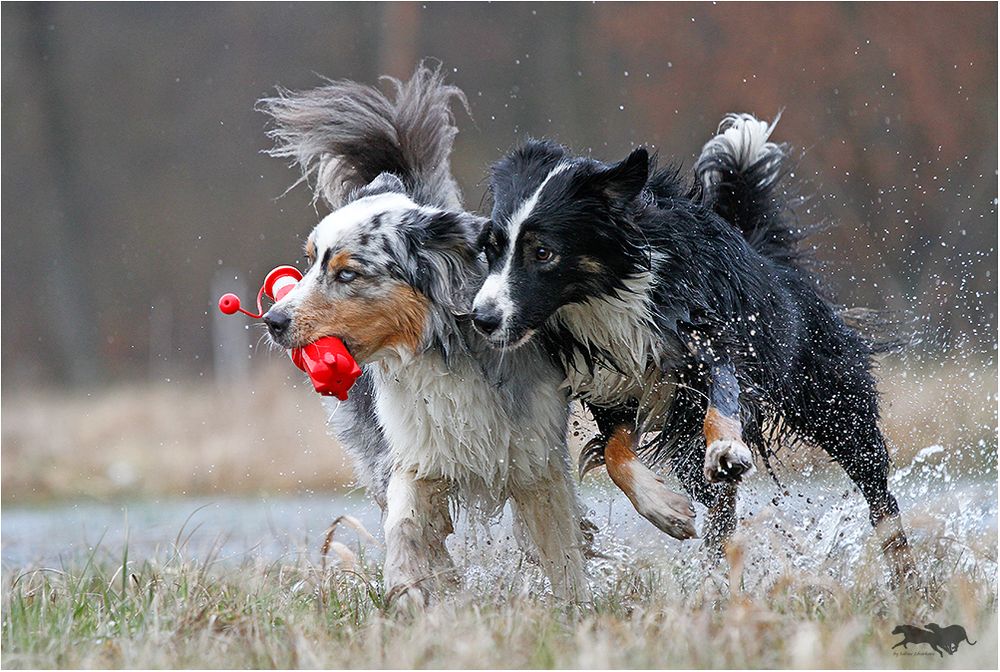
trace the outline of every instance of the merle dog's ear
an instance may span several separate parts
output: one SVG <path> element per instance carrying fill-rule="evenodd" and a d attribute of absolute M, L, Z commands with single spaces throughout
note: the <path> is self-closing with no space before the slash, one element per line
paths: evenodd
<path fill-rule="evenodd" d="M 347 202 L 351 202 L 365 197 L 372 196 L 384 193 L 399 193 L 406 194 L 407 192 L 405 185 L 401 179 L 392 173 L 383 172 L 368 184 L 352 192 L 348 197 Z"/>
<path fill-rule="evenodd" d="M 479 244 L 489 220 L 464 212 L 441 211 L 422 216 L 415 224 L 415 238 L 420 247 L 427 250 L 442 252 L 456 252 L 477 254 L 480 248 Z"/>
<path fill-rule="evenodd" d="M 634 150 L 623 160 L 597 172 L 590 179 L 591 186 L 606 194 L 610 200 L 618 202 L 628 202 L 637 197 L 647 183 L 649 177 L 650 163 L 649 154 L 645 148 L 639 147 Z"/>
<path fill-rule="evenodd" d="M 416 262 L 413 279 L 415 286 L 433 301 L 455 315 L 467 314 L 471 309 L 471 302 L 478 287 L 475 281 L 481 269 L 475 260 L 480 256 L 479 239 L 488 220 L 468 213 L 442 211 L 431 213 L 421 213 L 417 219 L 411 221 L 411 242 Z"/>

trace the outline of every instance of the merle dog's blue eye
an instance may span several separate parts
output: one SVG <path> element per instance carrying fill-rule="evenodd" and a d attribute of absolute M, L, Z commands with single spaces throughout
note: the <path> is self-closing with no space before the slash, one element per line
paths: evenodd
<path fill-rule="evenodd" d="M 358 277 L 358 272 L 348 269 L 342 269 L 336 274 L 335 278 L 337 282 L 345 283 L 346 284 L 351 282 Z"/>

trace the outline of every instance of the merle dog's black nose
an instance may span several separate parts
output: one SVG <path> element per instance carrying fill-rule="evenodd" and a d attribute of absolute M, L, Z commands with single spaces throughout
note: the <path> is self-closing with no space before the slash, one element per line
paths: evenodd
<path fill-rule="evenodd" d="M 499 310 L 494 306 L 484 306 L 474 310 L 473 317 L 473 321 L 476 327 L 484 334 L 489 335 L 496 331 L 502 323 L 502 316 Z"/>
<path fill-rule="evenodd" d="M 288 329 L 292 321 L 291 316 L 284 312 L 271 309 L 262 318 L 272 336 L 277 339 L 283 335 Z"/>

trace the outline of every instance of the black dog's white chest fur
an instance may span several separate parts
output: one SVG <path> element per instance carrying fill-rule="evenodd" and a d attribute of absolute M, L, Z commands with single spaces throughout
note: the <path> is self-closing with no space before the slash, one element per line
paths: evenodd
<path fill-rule="evenodd" d="M 653 276 L 651 271 L 625 281 L 625 291 L 613 296 L 594 298 L 562 307 L 552 319 L 560 327 L 566 330 L 579 346 L 568 348 L 565 355 L 566 383 L 575 397 L 601 407 L 619 407 L 634 401 L 638 404 L 636 421 L 640 432 L 654 428 L 666 415 L 675 391 L 675 377 L 662 367 L 672 356 L 665 351 L 665 340 L 657 338 L 651 298 Z M 588 363 L 583 351 L 588 345 L 601 344 L 606 362 L 596 367 Z"/>

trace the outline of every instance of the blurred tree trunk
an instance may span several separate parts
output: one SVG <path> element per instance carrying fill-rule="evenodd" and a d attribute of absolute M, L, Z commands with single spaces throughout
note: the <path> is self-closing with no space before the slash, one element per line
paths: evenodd
<path fill-rule="evenodd" d="M 81 257 L 87 253 L 87 231 L 80 213 L 85 212 L 84 187 L 68 121 L 69 105 L 58 79 L 54 33 L 52 25 L 54 5 L 47 3 L 33 3 L 25 7 L 35 63 L 44 119 L 40 125 L 45 146 L 41 152 L 47 159 L 47 169 L 52 181 L 52 204 L 47 243 L 39 274 L 41 289 L 41 318 L 50 322 L 50 331 L 54 336 L 55 364 L 52 368 L 57 377 L 76 385 L 96 382 L 101 370 L 95 335 L 99 317 L 94 314 L 90 279 L 84 271 Z"/>
<path fill-rule="evenodd" d="M 588 5 L 573 3 L 554 3 L 539 7 L 540 16 L 531 30 L 525 32 L 523 47 L 530 55 L 529 63 L 533 74 L 532 89 L 534 93 L 530 106 L 525 111 L 529 133 L 553 135 L 568 144 L 579 143 L 584 134 L 581 112 L 592 107 L 581 86 L 579 51 L 587 47 L 579 29 L 583 24 L 583 16 L 588 10 Z M 576 151 L 584 151 L 584 147 L 576 146 Z"/>
<path fill-rule="evenodd" d="M 381 5 L 383 34 L 380 43 L 380 71 L 378 75 L 389 75 L 405 81 L 410 77 L 420 57 L 418 50 L 420 26 L 420 5 L 412 2 L 386 2 Z"/>

